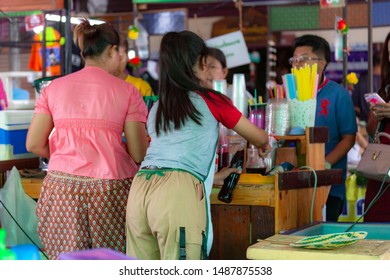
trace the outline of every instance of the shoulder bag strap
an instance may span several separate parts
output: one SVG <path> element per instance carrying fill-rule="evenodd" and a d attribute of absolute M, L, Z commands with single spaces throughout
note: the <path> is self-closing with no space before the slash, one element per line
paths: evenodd
<path fill-rule="evenodd" d="M 380 132 L 376 134 L 376 138 L 377 142 L 375 143 L 380 143 L 380 137 L 388 137 L 386 138 L 390 139 L 390 134 L 384 132 Z"/>
<path fill-rule="evenodd" d="M 383 128 L 382 123 L 382 121 L 379 121 L 376 127 L 374 135 L 372 141 L 374 143 L 380 143 L 379 137 L 378 135 Z"/>

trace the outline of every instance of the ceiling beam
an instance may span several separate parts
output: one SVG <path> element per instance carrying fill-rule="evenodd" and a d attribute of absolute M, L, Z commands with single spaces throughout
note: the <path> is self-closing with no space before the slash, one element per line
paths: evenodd
<path fill-rule="evenodd" d="M 64 7 L 64 0 L 36 0 L 32 1 L 20 0 L 1 0 L 1 7 L 0 9 L 4 12 L 28 11 L 33 10 L 52 10 L 63 9 Z"/>

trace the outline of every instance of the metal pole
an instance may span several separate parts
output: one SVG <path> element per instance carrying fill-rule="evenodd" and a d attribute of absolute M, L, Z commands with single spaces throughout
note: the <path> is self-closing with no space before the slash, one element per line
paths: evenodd
<path fill-rule="evenodd" d="M 342 39 L 343 37 L 343 48 L 342 46 L 343 52 L 343 79 L 342 81 L 345 88 L 347 87 L 347 83 L 346 78 L 348 70 L 348 54 L 346 50 L 347 50 L 347 34 L 343 34 Z M 343 17 L 346 21 L 347 15 L 347 1 L 345 1 L 345 5 L 343 8 Z"/>
<path fill-rule="evenodd" d="M 20 50 L 18 46 L 17 45 L 20 41 L 19 23 L 21 22 L 19 20 L 16 16 L 14 19 L 10 20 L 10 41 L 15 43 L 11 44 L 9 60 L 11 70 L 14 71 L 20 71 L 21 69 L 20 56 Z"/>
<path fill-rule="evenodd" d="M 369 92 L 373 92 L 373 53 L 372 34 L 372 27 L 373 29 L 372 22 L 372 0 L 368 0 L 368 88 Z"/>
<path fill-rule="evenodd" d="M 65 14 L 65 19 L 66 17 L 64 30 L 65 36 L 65 58 L 64 65 L 65 75 L 71 73 L 72 67 L 72 35 L 70 19 L 71 17 L 70 11 L 71 9 L 71 0 L 67 0 L 64 2 Z"/>
<path fill-rule="evenodd" d="M 42 52 L 42 77 L 46 77 L 47 68 L 46 65 L 47 61 L 46 46 L 46 31 L 47 23 L 46 16 L 46 12 L 44 12 L 44 20 L 42 38 L 42 48 L 41 46 Z"/>
<path fill-rule="evenodd" d="M 267 88 L 269 85 L 271 68 L 270 63 L 270 56 L 271 54 L 269 48 L 269 41 L 272 40 L 272 32 L 270 28 L 271 25 L 269 24 L 271 23 L 270 18 L 270 8 L 271 7 L 267 6 L 267 27 L 268 25 L 267 32 L 267 40 L 266 59 L 266 74 L 267 72 L 266 79 L 266 86 L 264 90 L 265 92 L 264 97 L 267 101 L 270 98 L 268 88 Z"/>
<path fill-rule="evenodd" d="M 136 22 L 136 18 L 137 20 L 139 15 L 138 11 L 138 7 L 136 3 L 133 3 L 133 23 L 134 27 L 136 24 L 135 24 Z M 134 67 L 132 71 L 134 73 L 131 73 L 132 75 L 137 76 L 139 75 L 139 71 L 138 69 Z M 135 44 L 134 42 L 135 48 L 137 51 L 138 54 L 138 49 Z"/>

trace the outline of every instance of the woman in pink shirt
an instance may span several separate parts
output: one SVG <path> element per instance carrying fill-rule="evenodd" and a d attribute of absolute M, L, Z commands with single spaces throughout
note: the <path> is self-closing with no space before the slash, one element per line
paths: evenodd
<path fill-rule="evenodd" d="M 148 144 L 145 125 L 147 112 L 143 99 L 134 86 L 114 76 L 114 72 L 119 66 L 120 56 L 118 50 L 119 36 L 116 30 L 108 24 L 91 26 L 88 21 L 83 21 L 74 30 L 75 43 L 80 49 L 86 65 L 83 69 L 52 81 L 43 91 L 36 103 L 35 113 L 27 135 L 26 146 L 28 151 L 45 158 L 49 158 L 48 173 L 44 180 L 36 210 L 38 218 L 38 232 L 46 253 L 50 259 L 57 259 L 60 253 L 100 247 L 111 248 L 125 253 L 125 216 L 127 199 L 132 179 L 138 169 L 137 164 L 143 160 Z M 121 140 L 124 131 L 126 139 L 126 144 Z"/>

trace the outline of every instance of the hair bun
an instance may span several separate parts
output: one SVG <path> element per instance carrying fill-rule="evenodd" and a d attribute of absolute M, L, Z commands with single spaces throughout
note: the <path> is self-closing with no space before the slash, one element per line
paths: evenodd
<path fill-rule="evenodd" d="M 86 19 L 82 19 L 82 21 L 75 27 L 74 32 L 73 40 L 76 46 L 80 48 L 80 50 L 83 50 L 83 39 L 85 35 L 90 34 L 94 32 L 96 32 L 96 27 L 92 26 L 88 20 Z"/>

